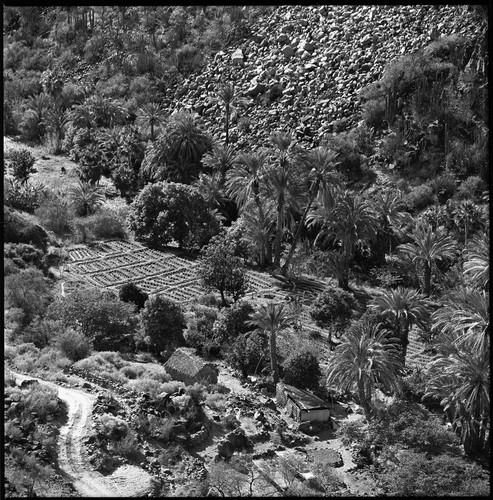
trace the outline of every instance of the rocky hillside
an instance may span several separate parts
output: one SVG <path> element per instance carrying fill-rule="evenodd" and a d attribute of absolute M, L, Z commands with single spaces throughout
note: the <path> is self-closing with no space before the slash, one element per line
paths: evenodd
<path fill-rule="evenodd" d="M 238 114 L 241 126 L 231 129 L 238 137 L 238 146 L 263 143 L 271 130 L 282 128 L 296 131 L 297 140 L 317 145 L 324 134 L 346 130 L 355 125 L 360 118 L 359 93 L 367 85 L 381 78 L 386 64 L 394 58 L 415 52 L 441 36 L 459 34 L 477 41 L 471 64 L 487 32 L 485 21 L 477 11 L 465 6 L 440 5 L 434 6 L 333 5 L 329 6 L 279 6 L 271 14 L 258 16 L 251 27 L 251 37 L 220 52 L 208 61 L 205 70 L 188 78 L 177 87 L 167 91 L 165 102 L 171 109 L 184 107 L 192 109 L 202 116 L 213 134 L 219 136 L 222 131 L 223 111 L 215 99 L 215 92 L 220 82 L 233 82 L 239 94 L 253 98 Z"/>

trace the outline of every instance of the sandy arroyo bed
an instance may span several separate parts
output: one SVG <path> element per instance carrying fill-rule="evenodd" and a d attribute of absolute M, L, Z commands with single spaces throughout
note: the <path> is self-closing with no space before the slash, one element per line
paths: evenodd
<path fill-rule="evenodd" d="M 60 430 L 58 449 L 58 465 L 73 480 L 74 488 L 84 497 L 132 497 L 145 496 L 150 492 L 152 476 L 139 467 L 127 465 L 121 466 L 110 475 L 105 476 L 94 470 L 89 462 L 83 443 L 84 438 L 88 435 L 91 424 L 91 411 L 95 400 L 94 396 L 79 390 L 64 387 L 32 377 L 15 373 L 17 383 L 27 380 L 34 379 L 57 390 L 59 398 L 66 402 L 68 410 L 68 421 Z"/>

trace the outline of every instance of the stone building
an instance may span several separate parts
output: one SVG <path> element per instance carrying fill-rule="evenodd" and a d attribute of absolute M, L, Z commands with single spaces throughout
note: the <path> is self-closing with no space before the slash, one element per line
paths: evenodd
<path fill-rule="evenodd" d="M 175 380 L 181 381 L 187 384 L 192 384 L 197 382 L 204 383 L 217 383 L 218 371 L 213 365 L 204 361 L 201 357 L 197 355 L 195 349 L 191 348 L 178 348 L 167 361 L 164 366 L 167 373 Z"/>
<path fill-rule="evenodd" d="M 276 387 L 276 397 L 278 405 L 285 408 L 288 414 L 298 422 L 313 421 L 319 421 L 324 422 L 330 420 L 330 408 L 329 404 L 313 394 L 305 390 L 299 389 L 293 386 L 279 382 Z"/>

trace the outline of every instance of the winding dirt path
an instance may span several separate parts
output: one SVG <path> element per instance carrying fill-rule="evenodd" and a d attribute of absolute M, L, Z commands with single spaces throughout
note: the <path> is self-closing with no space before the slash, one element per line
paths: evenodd
<path fill-rule="evenodd" d="M 96 398 L 92 395 L 79 390 L 64 387 L 38 378 L 15 373 L 17 383 L 27 380 L 36 380 L 57 390 L 59 398 L 66 402 L 68 411 L 68 421 L 60 430 L 58 449 L 58 460 L 60 468 L 72 478 L 74 486 L 81 495 L 87 497 L 131 497 L 142 496 L 149 492 L 152 476 L 142 469 L 135 466 L 127 465 L 121 467 L 108 476 L 104 476 L 93 469 L 90 463 L 82 441 L 89 432 L 91 423 L 92 408 Z"/>

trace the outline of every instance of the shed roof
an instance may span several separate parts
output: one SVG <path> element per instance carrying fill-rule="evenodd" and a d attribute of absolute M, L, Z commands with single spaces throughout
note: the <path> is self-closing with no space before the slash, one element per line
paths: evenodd
<path fill-rule="evenodd" d="M 209 367 L 215 370 L 214 366 L 212 364 L 204 362 L 204 360 L 197 355 L 195 349 L 191 348 L 178 348 L 166 362 L 164 366 L 180 372 L 188 376 L 193 377 L 197 375 L 204 367 Z"/>
<path fill-rule="evenodd" d="M 281 389 L 285 392 L 287 396 L 291 397 L 294 401 L 301 409 L 308 410 L 318 409 L 325 408 L 330 409 L 328 403 L 311 393 L 305 390 L 300 389 L 290 385 L 281 383 Z"/>

